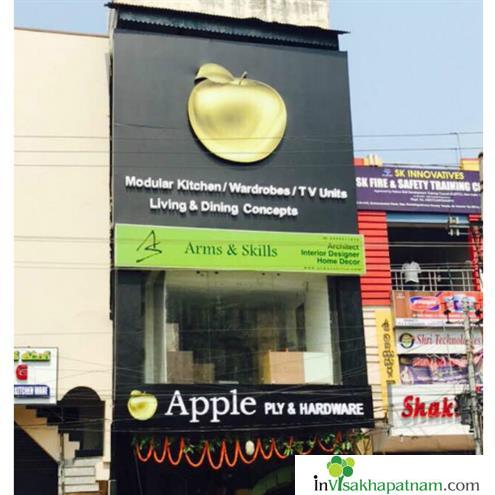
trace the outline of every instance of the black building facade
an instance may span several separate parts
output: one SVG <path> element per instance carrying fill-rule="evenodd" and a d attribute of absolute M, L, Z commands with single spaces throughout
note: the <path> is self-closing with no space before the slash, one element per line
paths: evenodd
<path fill-rule="evenodd" d="M 232 494 L 293 493 L 293 454 L 331 452 L 337 447 L 351 452 L 362 428 L 372 427 L 372 401 L 367 379 L 359 277 L 365 270 L 362 238 L 357 233 L 352 139 L 346 54 L 338 50 L 338 32 L 114 4 L 115 22 L 112 38 L 112 163 L 114 370 L 114 417 L 112 429 L 112 474 L 118 494 L 193 493 Z"/>

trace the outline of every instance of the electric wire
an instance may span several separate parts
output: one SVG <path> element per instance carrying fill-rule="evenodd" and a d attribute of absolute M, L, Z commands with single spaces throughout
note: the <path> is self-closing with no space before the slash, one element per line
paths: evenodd
<path fill-rule="evenodd" d="M 122 136 L 116 137 L 109 134 L 92 135 L 86 134 L 22 134 L 16 133 L 13 138 L 38 139 L 84 139 L 123 140 L 127 141 L 144 140 L 154 140 L 173 139 L 173 137 L 166 136 L 152 137 L 136 137 Z M 408 133 L 385 133 L 363 134 L 354 134 L 350 137 L 354 139 L 390 138 L 405 137 L 417 138 L 415 137 L 455 137 L 458 135 L 483 135 L 483 131 L 460 131 L 456 132 L 430 132 Z M 224 140 L 233 139 L 237 140 L 266 139 L 282 138 L 287 139 L 295 139 L 322 140 L 333 142 L 333 138 L 349 138 L 349 134 L 327 134 L 317 137 L 313 135 L 288 134 L 283 136 L 244 136 L 225 138 L 206 138 L 209 140 Z M 188 135 L 191 133 L 183 128 L 175 127 L 145 126 L 137 124 L 122 124 L 116 123 L 114 127 L 130 128 L 135 127 L 141 129 L 181 132 Z"/>
<path fill-rule="evenodd" d="M 426 247 L 438 247 L 440 246 L 435 246 L 432 244 Z M 404 245 L 402 246 L 397 246 L 400 247 L 409 247 L 408 245 Z M 379 137 L 376 135 L 374 136 L 366 136 L 369 137 Z M 448 245 L 445 247 L 453 247 L 455 246 Z M 393 136 L 402 136 L 398 134 L 396 135 L 390 135 Z M 455 148 L 450 148 L 450 150 L 457 149 Z M 331 426 L 335 426 L 333 422 L 331 425 Z M 478 149 L 473 147 L 472 149 Z M 24 261 L 19 262 L 22 263 L 26 261 Z M 362 340 L 362 338 L 359 338 L 359 340 Z M 470 149 L 472 148 L 468 148 L 466 149 Z M 107 151 L 103 151 L 101 152 L 105 152 Z M 467 131 L 466 134 L 468 134 Z M 104 266 L 107 267 L 107 265 Z M 399 148 L 398 151 L 400 150 Z M 102 165 L 105 166 L 107 165 Z M 28 263 L 30 262 L 25 262 Z M 97 370 L 100 371 L 102 370 Z M 47 135 L 46 137 L 48 137 Z M 357 137 L 356 135 L 355 137 Z M 49 150 L 48 152 L 50 152 Z M 76 150 L 75 152 L 77 152 Z M 440 247 L 442 247 L 441 245 Z"/>

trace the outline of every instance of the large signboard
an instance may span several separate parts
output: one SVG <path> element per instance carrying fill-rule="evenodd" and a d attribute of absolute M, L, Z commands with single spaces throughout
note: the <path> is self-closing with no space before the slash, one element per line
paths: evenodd
<path fill-rule="evenodd" d="M 115 232 L 116 251 L 115 260 L 116 266 L 131 268 L 155 267 L 236 270 L 245 270 L 324 273 L 358 275 L 364 273 L 365 269 L 362 237 L 358 235 L 318 234 L 299 234 L 295 233 L 183 228 L 138 226 L 134 225 L 117 225 Z"/>
<path fill-rule="evenodd" d="M 153 226 L 158 227 L 228 229 L 247 231 L 337 234 L 357 234 L 355 185 L 346 54 L 341 52 L 174 35 L 158 36 L 135 32 L 116 31 L 114 35 L 113 80 L 113 219 L 116 224 Z M 302 237 L 293 239 L 301 249 L 317 250 L 319 243 L 311 245 Z M 307 265 L 300 256 L 296 264 Z M 316 266 L 314 260 L 308 260 L 308 266 Z"/>
<path fill-rule="evenodd" d="M 456 395 L 466 391 L 466 385 L 446 384 L 423 385 L 394 385 L 390 387 L 390 414 L 391 436 L 416 436 L 449 435 L 469 435 L 469 425 L 461 425 L 460 416 L 455 399 Z"/>
<path fill-rule="evenodd" d="M 444 328 L 406 329 L 408 330 L 397 329 L 395 333 L 396 337 L 396 347 L 399 354 L 466 354 L 466 344 L 464 336 L 464 330 L 460 328 Z M 475 352 L 481 351 L 483 345 L 481 329 L 476 328 L 471 331 L 471 336 L 472 342 Z"/>
<path fill-rule="evenodd" d="M 27 405 L 34 404 L 56 404 L 57 400 L 57 356 L 58 352 L 57 348 L 52 348 L 16 347 L 14 350 L 14 403 Z"/>
<path fill-rule="evenodd" d="M 139 390 L 129 390 L 129 396 L 117 399 L 117 414 L 119 418 L 119 427 L 127 427 L 131 430 L 182 432 L 232 430 L 252 429 L 254 425 L 265 430 L 298 427 L 313 428 L 322 426 L 339 428 L 364 427 L 372 425 L 373 416 L 371 391 L 369 386 L 351 387 L 319 385 L 279 386 L 274 385 L 250 386 L 232 384 L 226 385 L 145 385 Z"/>
<path fill-rule="evenodd" d="M 482 309 L 482 293 L 475 291 L 456 292 L 452 291 L 429 292 L 421 291 L 393 291 L 393 302 L 395 321 L 396 327 L 429 327 L 456 326 L 462 326 L 464 317 L 464 304 L 466 300 L 469 308 L 469 316 L 472 322 L 476 322 L 479 318 L 476 314 L 477 310 Z"/>
<path fill-rule="evenodd" d="M 480 212 L 480 190 L 479 173 L 454 169 L 399 167 L 388 166 L 378 167 L 362 167 L 356 167 L 357 204 L 359 210 L 405 211 L 410 212 L 435 212 L 447 214 L 471 214 Z"/>

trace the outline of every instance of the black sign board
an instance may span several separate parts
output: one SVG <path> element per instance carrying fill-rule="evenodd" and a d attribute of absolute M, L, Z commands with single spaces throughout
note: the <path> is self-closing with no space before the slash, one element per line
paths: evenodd
<path fill-rule="evenodd" d="M 40 385 L 37 384 L 33 385 L 14 385 L 14 398 L 50 398 L 50 390 L 49 386 L 45 385 Z"/>
<path fill-rule="evenodd" d="M 117 29 L 113 38 L 113 217 L 115 223 L 291 232 L 357 233 L 354 167 L 346 54 L 338 51 L 232 41 L 171 34 L 154 35 Z M 239 79 L 239 85 L 265 85 L 276 90 L 283 100 L 286 108 L 286 126 L 280 143 L 268 156 L 254 163 L 238 163 L 221 158 L 210 151 L 211 141 L 202 142 L 196 136 L 188 118 L 188 100 L 198 81 L 194 78 L 205 64 L 217 64 Z M 244 103 L 258 96 L 241 94 L 233 103 L 242 113 Z M 273 139 L 269 129 L 263 129 L 262 136 L 246 137 L 236 135 L 235 139 Z M 250 108 L 253 119 L 267 107 L 262 105 L 257 109 Z M 219 105 L 223 104 L 223 96 L 219 96 Z M 224 98 L 237 98 L 229 94 Z"/>
<path fill-rule="evenodd" d="M 373 423 L 372 399 L 370 387 L 366 386 L 297 385 L 277 386 L 273 385 L 255 386 L 248 386 L 228 384 L 220 385 L 149 385 L 141 387 L 139 391 L 129 391 L 129 396 L 120 393 L 116 403 L 119 428 L 135 431 L 162 432 L 196 432 L 251 429 L 274 430 L 292 430 L 313 428 L 340 429 L 371 427 Z"/>

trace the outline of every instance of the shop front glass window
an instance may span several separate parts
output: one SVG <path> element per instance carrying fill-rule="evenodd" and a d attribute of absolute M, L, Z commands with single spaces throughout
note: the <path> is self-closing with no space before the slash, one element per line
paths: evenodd
<path fill-rule="evenodd" d="M 337 341 L 333 336 L 327 280 L 325 276 L 269 273 L 168 271 L 150 273 L 144 286 L 145 340 L 145 374 L 147 383 L 282 384 L 335 383 L 338 375 Z"/>

